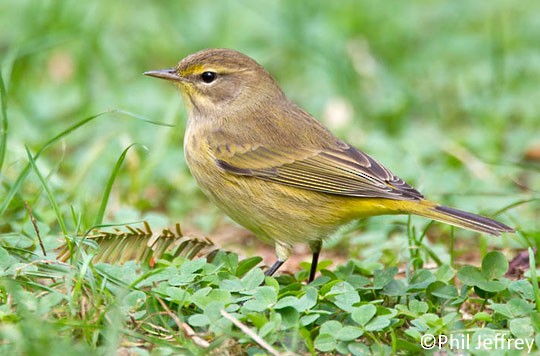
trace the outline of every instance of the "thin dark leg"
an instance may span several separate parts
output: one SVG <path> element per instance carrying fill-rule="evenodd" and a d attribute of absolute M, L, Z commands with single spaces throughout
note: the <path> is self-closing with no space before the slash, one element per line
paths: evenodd
<path fill-rule="evenodd" d="M 308 283 L 312 282 L 314 280 L 317 269 L 317 266 L 320 252 L 318 251 L 313 253 L 312 261 Z"/>
<path fill-rule="evenodd" d="M 271 276 L 283 265 L 284 261 L 277 260 L 265 273 L 266 276 Z"/>
<path fill-rule="evenodd" d="M 318 261 L 320 253 L 322 247 L 322 243 L 321 241 L 317 241 L 317 242 L 310 245 L 311 248 L 313 252 L 312 262 L 310 272 L 308 283 L 312 282 L 314 280 L 317 269 Z"/>

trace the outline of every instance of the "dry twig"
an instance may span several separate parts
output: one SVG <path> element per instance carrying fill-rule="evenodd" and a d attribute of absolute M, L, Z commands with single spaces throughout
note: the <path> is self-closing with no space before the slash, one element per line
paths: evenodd
<path fill-rule="evenodd" d="M 271 354 L 277 356 L 282 355 L 263 339 L 253 331 L 249 327 L 242 323 L 240 321 L 224 310 L 221 310 L 221 315 L 231 322 L 241 330 L 254 341 Z"/>
<path fill-rule="evenodd" d="M 199 337 L 195 332 L 188 324 L 181 321 L 176 314 L 171 311 L 163 300 L 159 298 L 156 298 L 167 313 L 174 321 L 180 330 L 182 330 L 185 336 L 189 337 L 195 344 L 204 348 L 207 348 L 211 345 L 207 341 Z"/>

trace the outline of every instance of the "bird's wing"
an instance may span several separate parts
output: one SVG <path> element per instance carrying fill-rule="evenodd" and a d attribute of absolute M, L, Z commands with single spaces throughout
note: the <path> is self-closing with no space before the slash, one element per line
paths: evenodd
<path fill-rule="evenodd" d="M 397 200 L 414 200 L 423 199 L 422 194 L 417 191 L 370 156 L 351 146 L 344 144 L 339 148 L 323 149 L 278 148 L 259 145 L 234 145 L 229 144 L 216 146 L 212 148 L 217 163 L 220 168 L 232 174 L 253 177 L 295 187 L 331 194 L 358 197 L 368 197 L 385 198 Z"/>

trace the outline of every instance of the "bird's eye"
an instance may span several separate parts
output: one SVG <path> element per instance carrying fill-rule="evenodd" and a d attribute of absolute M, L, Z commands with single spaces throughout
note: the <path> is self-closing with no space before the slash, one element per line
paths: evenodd
<path fill-rule="evenodd" d="M 201 74 L 201 79 L 204 83 L 209 84 L 213 82 L 214 82 L 217 77 L 217 73 L 212 71 L 206 71 Z"/>

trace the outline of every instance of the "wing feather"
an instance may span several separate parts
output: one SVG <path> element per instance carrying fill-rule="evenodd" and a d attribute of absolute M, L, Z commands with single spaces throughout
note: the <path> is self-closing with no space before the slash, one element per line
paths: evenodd
<path fill-rule="evenodd" d="M 232 174 L 249 176 L 295 187 L 331 194 L 359 197 L 374 197 L 401 200 L 413 200 L 424 199 L 421 194 L 370 156 L 351 146 L 344 144 L 338 148 L 328 149 L 274 148 L 263 146 L 247 145 L 239 146 L 229 145 L 225 148 L 220 146 L 214 148 L 217 164 L 224 170 Z"/>

